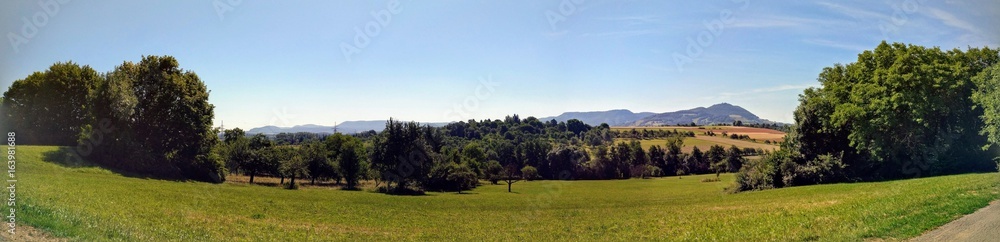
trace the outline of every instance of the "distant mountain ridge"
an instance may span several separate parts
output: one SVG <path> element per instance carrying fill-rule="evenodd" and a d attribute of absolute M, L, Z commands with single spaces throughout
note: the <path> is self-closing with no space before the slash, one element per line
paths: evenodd
<path fill-rule="evenodd" d="M 655 126 L 685 124 L 694 123 L 698 125 L 727 124 L 737 121 L 749 124 L 758 123 L 773 124 L 778 123 L 766 119 L 762 119 L 756 115 L 741 107 L 727 103 L 721 103 L 706 107 L 701 107 L 685 110 L 661 113 L 645 112 L 635 113 L 626 109 L 619 109 L 604 111 L 574 112 L 565 112 L 557 116 L 538 118 L 542 121 L 556 120 L 564 122 L 571 119 L 577 119 L 589 125 L 595 126 L 606 123 L 612 126 Z M 335 127 L 338 133 L 357 133 L 371 130 L 380 131 L 384 129 L 386 120 L 371 120 L 369 121 L 348 121 L 339 123 L 336 127 L 310 124 L 290 127 L 265 126 L 251 129 L 245 132 L 249 134 L 270 134 L 303 132 L 332 134 Z M 449 122 L 439 122 L 437 123 L 420 123 L 438 127 L 445 125 Z"/>
<path fill-rule="evenodd" d="M 542 121 L 547 121 L 551 120 L 564 121 L 572 119 L 577 119 L 587 124 L 594 126 L 606 123 L 612 126 L 616 126 L 629 125 L 644 117 L 653 115 L 656 113 L 648 112 L 634 113 L 629 110 L 621 109 L 615 109 L 617 110 L 582 112 L 566 112 L 554 117 L 538 118 Z"/>
<path fill-rule="evenodd" d="M 265 126 L 251 129 L 246 131 L 247 134 L 265 134 L 269 135 L 281 133 L 295 133 L 302 132 L 324 134 L 331 134 L 335 131 L 342 133 L 357 133 L 371 130 L 380 131 L 385 127 L 387 120 L 371 120 L 369 121 L 347 121 L 340 123 L 335 126 L 328 126 L 311 124 L 303 125 L 298 125 L 290 127 Z M 449 123 L 420 123 L 440 127 Z"/>
<path fill-rule="evenodd" d="M 719 103 L 706 108 L 702 107 L 686 110 L 656 114 L 639 119 L 632 123 L 633 126 L 654 126 L 684 124 L 694 123 L 698 125 L 720 124 L 738 121 L 745 123 L 774 123 L 774 122 L 760 118 L 742 107 L 733 105 L 726 103 Z"/>
<path fill-rule="evenodd" d="M 567 112 L 555 117 L 548 117 L 539 119 L 546 121 L 554 119 L 558 121 L 565 121 L 571 119 L 578 119 L 590 125 L 594 126 L 606 123 L 612 126 L 655 126 L 685 124 L 694 123 L 698 125 L 726 124 L 738 121 L 745 123 L 763 123 L 772 124 L 776 122 L 763 119 L 741 107 L 727 103 L 722 103 L 706 107 L 701 107 L 673 112 L 657 113 L 646 112 L 636 113 L 623 109 L 605 111 L 587 112 Z"/>

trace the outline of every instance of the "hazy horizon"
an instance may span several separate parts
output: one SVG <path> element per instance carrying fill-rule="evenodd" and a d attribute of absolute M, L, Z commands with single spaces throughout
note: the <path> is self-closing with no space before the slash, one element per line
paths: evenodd
<path fill-rule="evenodd" d="M 636 112 L 670 112 L 726 102 L 742 107 L 765 119 L 789 123 L 802 89 L 820 84 L 814 80 L 823 67 L 855 61 L 859 52 L 872 49 L 883 40 L 951 49 L 1000 45 L 1000 31 L 995 27 L 1000 11 L 992 1 L 880 1 L 758 2 L 754 1 L 688 2 L 520 1 L 474 2 L 349 1 L 257 2 L 199 1 L 141 2 L 119 1 L 7 1 L 0 3 L 0 28 L 7 38 L 0 52 L 0 84 L 5 92 L 12 82 L 61 61 L 73 61 L 104 73 L 125 61 L 137 62 L 144 55 L 170 55 L 176 57 L 182 68 L 196 72 L 212 93 L 209 101 L 215 105 L 215 124 L 247 129 L 269 125 L 284 127 L 307 124 L 328 125 L 344 121 L 397 119 L 427 122 L 496 119 L 512 114 L 540 117 L 554 116 L 564 112 L 626 109 Z"/>

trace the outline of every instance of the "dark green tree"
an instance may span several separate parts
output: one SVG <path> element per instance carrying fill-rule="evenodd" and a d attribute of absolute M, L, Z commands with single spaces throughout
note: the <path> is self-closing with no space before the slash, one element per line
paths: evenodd
<path fill-rule="evenodd" d="M 538 173 L 537 169 L 529 165 L 530 166 L 525 166 L 520 170 L 524 180 L 531 181 L 538 177 Z"/>
<path fill-rule="evenodd" d="M 339 156 L 338 156 L 337 160 L 339 172 L 344 178 L 346 185 L 346 189 L 350 190 L 354 190 L 358 188 L 358 183 L 362 174 L 362 171 L 367 168 L 364 161 L 365 155 L 364 147 L 360 140 L 349 136 L 348 137 L 345 142 L 341 144 Z"/>
<path fill-rule="evenodd" d="M 333 178 L 339 181 L 336 165 L 330 159 L 326 145 L 316 142 L 312 142 L 300 145 L 300 148 L 303 161 L 307 164 L 308 175 L 310 179 L 310 184 L 314 186 L 318 179 L 329 178 Z M 341 147 L 339 154 L 343 152 Z"/>
<path fill-rule="evenodd" d="M 36 72 L 23 79 L 15 81 L 4 94 L 2 100 L 2 111 L 0 119 L 4 124 L 4 130 L 18 132 L 18 142 L 24 144 L 59 145 L 68 146 L 77 144 L 79 137 L 89 138 L 89 134 L 96 130 L 89 126 L 95 123 L 91 111 L 96 90 L 102 80 L 101 76 L 94 70 L 88 66 L 81 66 L 72 62 L 62 62 L 51 65 L 45 72 Z"/>
<path fill-rule="evenodd" d="M 496 160 L 491 160 L 486 163 L 485 175 L 487 180 L 488 180 L 494 185 L 498 184 L 498 181 L 502 179 L 503 174 L 504 170 L 503 166 Z"/>
<path fill-rule="evenodd" d="M 736 172 L 738 171 L 743 167 L 744 159 L 739 148 L 734 145 L 728 149 L 728 151 L 726 154 L 726 166 L 730 172 Z"/>
<path fill-rule="evenodd" d="M 984 125 L 979 133 L 987 136 L 990 143 L 983 148 L 988 149 L 992 146 L 1000 145 L 1000 64 L 994 64 L 993 66 L 983 71 L 973 78 L 973 81 L 978 87 L 973 94 L 972 98 L 978 108 L 982 109 L 983 113 L 980 117 Z M 1000 154 L 994 153 L 994 157 Z"/>
<path fill-rule="evenodd" d="M 224 168 L 220 158 L 211 152 L 218 142 L 218 135 L 212 125 L 214 114 L 214 106 L 208 103 L 209 93 L 206 86 L 194 72 L 181 69 L 176 59 L 169 56 L 145 56 L 139 63 L 125 62 L 106 75 L 93 100 L 95 108 L 91 109 L 95 123 L 92 127 L 105 126 L 100 123 L 109 123 L 113 130 L 106 133 L 105 143 L 95 146 L 95 153 L 100 157 L 96 160 L 108 165 L 140 173 L 205 181 L 220 182 L 224 180 Z"/>
<path fill-rule="evenodd" d="M 249 176 L 249 183 L 253 184 L 255 176 L 265 172 L 269 171 L 272 166 L 273 156 L 271 156 L 272 152 L 269 148 L 273 147 L 273 142 L 267 138 L 264 134 L 258 134 L 250 137 L 247 147 L 247 158 L 239 161 L 240 162 L 239 169 L 245 174 Z"/>

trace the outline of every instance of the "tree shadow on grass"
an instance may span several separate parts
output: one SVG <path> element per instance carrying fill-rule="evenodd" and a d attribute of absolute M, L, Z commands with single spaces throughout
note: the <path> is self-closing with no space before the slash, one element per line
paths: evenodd
<path fill-rule="evenodd" d="M 80 168 L 99 167 L 98 165 L 91 162 L 86 161 L 74 150 L 70 147 L 63 146 L 58 148 L 57 150 L 43 152 L 43 161 L 51 163 L 62 166 L 68 168 Z"/>
<path fill-rule="evenodd" d="M 72 147 L 66 146 L 62 146 L 56 150 L 43 152 L 42 154 L 43 162 L 46 162 L 54 164 L 67 168 L 100 168 L 105 169 L 111 172 L 125 177 L 145 179 L 152 179 L 183 182 L 190 180 L 186 179 L 150 175 L 127 171 L 113 167 L 103 165 L 89 161 L 86 157 L 82 156 Z"/>

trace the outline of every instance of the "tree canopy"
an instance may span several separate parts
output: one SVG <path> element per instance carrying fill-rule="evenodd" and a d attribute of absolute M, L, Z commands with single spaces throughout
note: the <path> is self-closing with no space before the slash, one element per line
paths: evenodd
<path fill-rule="evenodd" d="M 800 97 L 800 103 L 794 114 L 796 124 L 786 138 L 781 153 L 767 155 L 744 171 L 746 178 L 761 177 L 753 174 L 774 174 L 775 181 L 765 181 L 775 187 L 847 180 L 870 180 L 911 177 L 993 169 L 992 158 L 996 156 L 996 150 L 984 150 L 988 139 L 981 134 L 992 134 L 996 118 L 988 112 L 995 112 L 995 82 L 990 83 L 988 76 L 997 74 L 984 70 L 1000 61 L 998 50 L 987 48 L 971 48 L 967 50 L 944 50 L 919 46 L 883 42 L 874 49 L 859 54 L 856 62 L 824 68 L 817 79 L 823 87 L 806 89 Z M 758 184 L 743 187 L 768 187 Z"/>

